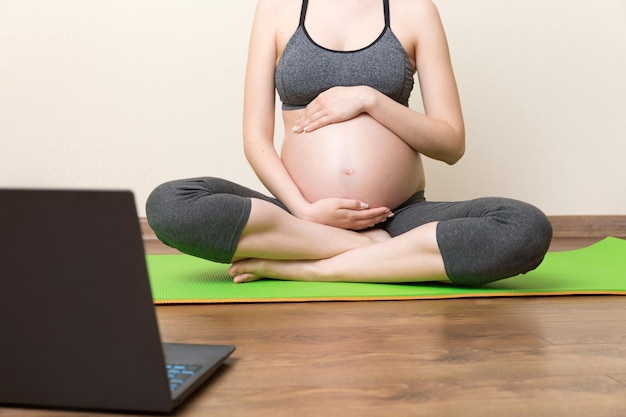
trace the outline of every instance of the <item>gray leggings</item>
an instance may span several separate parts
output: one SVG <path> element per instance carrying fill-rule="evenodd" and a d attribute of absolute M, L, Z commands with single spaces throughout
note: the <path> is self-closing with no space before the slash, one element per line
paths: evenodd
<path fill-rule="evenodd" d="M 385 230 L 392 236 L 397 236 L 426 223 L 437 222 L 437 240 L 448 278 L 457 285 L 476 286 L 528 272 L 540 264 L 549 247 L 552 236 L 552 227 L 547 217 L 537 208 L 519 201 L 502 198 L 483 198 L 461 202 L 427 202 L 422 191 L 394 210 L 395 216 L 377 226 Z M 261 199 L 288 211 L 286 207 L 276 199 L 237 184 L 218 178 L 203 177 L 168 182 L 156 188 L 147 200 L 146 211 L 149 224 L 162 242 L 184 253 L 222 263 L 230 263 L 251 210 L 251 198 Z"/>

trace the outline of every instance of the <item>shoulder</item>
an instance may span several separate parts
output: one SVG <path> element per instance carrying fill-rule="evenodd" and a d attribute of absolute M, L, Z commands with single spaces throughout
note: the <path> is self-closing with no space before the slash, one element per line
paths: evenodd
<path fill-rule="evenodd" d="M 281 1 L 279 0 L 258 0 L 257 3 L 256 8 L 257 14 L 262 13 L 270 12 L 274 12 L 280 8 Z"/>
<path fill-rule="evenodd" d="M 389 0 L 390 4 L 390 7 L 398 7 L 403 8 L 410 11 L 417 12 L 432 12 L 437 10 L 435 3 L 431 0 Z"/>
<path fill-rule="evenodd" d="M 296 13 L 296 19 L 298 19 L 302 3 L 302 0 L 258 0 L 256 7 L 256 13 L 257 17 L 264 17 L 271 20 L 280 22 L 283 19 L 291 17 Z"/>
<path fill-rule="evenodd" d="M 286 43 L 298 26 L 301 8 L 302 4 L 302 0 L 258 0 L 255 16 L 255 25 L 258 32 L 262 32 L 256 36 L 270 35 L 274 38 L 279 55 Z"/>
<path fill-rule="evenodd" d="M 390 0 L 390 8 L 393 20 L 403 24 L 409 24 L 415 27 L 420 23 L 438 22 L 440 19 L 438 9 L 432 0 Z"/>
<path fill-rule="evenodd" d="M 389 0 L 390 5 L 391 25 L 392 29 L 403 45 L 412 61 L 416 58 L 416 49 L 418 44 L 423 43 L 425 39 L 436 36 L 441 32 L 442 28 L 438 10 L 432 0 Z"/>

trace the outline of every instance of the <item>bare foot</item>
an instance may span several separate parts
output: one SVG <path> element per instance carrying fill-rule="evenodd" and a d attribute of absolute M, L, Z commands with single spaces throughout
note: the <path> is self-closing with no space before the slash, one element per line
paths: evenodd
<path fill-rule="evenodd" d="M 229 271 L 235 283 L 253 282 L 265 278 L 291 280 L 303 280 L 301 281 L 315 280 L 316 276 L 315 267 L 320 260 L 277 260 L 255 259 L 234 259 Z M 391 236 L 385 231 L 381 229 L 372 229 L 360 233 L 370 238 L 372 244 L 380 243 L 391 239 Z"/>
<path fill-rule="evenodd" d="M 315 260 L 275 260 L 253 259 L 247 259 L 232 264 L 229 269 L 229 273 L 233 278 L 233 283 L 243 283 L 256 281 L 265 278 L 284 280 L 310 281 L 315 279 L 316 277 L 313 267 L 319 261 Z"/>

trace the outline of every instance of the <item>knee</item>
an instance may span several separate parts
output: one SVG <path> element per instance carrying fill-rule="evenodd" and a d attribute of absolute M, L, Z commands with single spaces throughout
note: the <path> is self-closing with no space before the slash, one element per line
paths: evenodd
<path fill-rule="evenodd" d="M 145 207 L 148 219 L 152 218 L 154 214 L 160 213 L 163 208 L 175 193 L 175 188 L 174 181 L 158 185 L 148 196 Z"/>
<path fill-rule="evenodd" d="M 232 258 L 242 231 L 250 212 L 250 199 L 232 192 L 237 190 L 232 183 L 216 178 L 204 177 L 167 182 L 155 188 L 146 200 L 146 215 L 148 223 L 162 242 L 184 253 L 218 262 L 229 262 Z"/>
<path fill-rule="evenodd" d="M 211 194 L 210 189 L 213 178 L 191 178 L 165 182 L 154 189 L 147 198 L 145 207 L 148 224 L 163 242 L 169 244 L 170 240 L 175 239 L 185 228 L 189 229 L 195 227 L 190 222 L 198 210 L 197 204 L 204 196 Z"/>
<path fill-rule="evenodd" d="M 551 243 L 553 232 L 552 225 L 548 218 L 541 210 L 534 206 L 527 203 L 516 201 L 510 202 L 510 214 L 508 220 L 513 228 L 508 232 L 511 234 L 509 242 L 511 246 L 509 253 L 511 257 L 509 261 L 511 265 L 516 265 L 517 270 L 512 272 L 521 273 L 526 273 L 534 269 L 540 265 L 549 249 Z"/>
<path fill-rule="evenodd" d="M 194 178 L 174 180 L 166 182 L 158 186 L 151 192 L 146 201 L 146 216 L 149 224 L 155 231 L 163 229 L 172 221 L 178 222 L 177 218 L 181 217 L 185 211 L 189 211 L 195 201 L 207 195 L 215 193 L 215 189 L 219 186 L 219 179 L 208 177 L 202 177 L 198 178 Z"/>
<path fill-rule="evenodd" d="M 519 214 L 520 234 L 523 241 L 531 251 L 537 257 L 541 260 L 548 250 L 552 240 L 553 232 L 551 223 L 547 216 L 539 209 L 529 204 L 524 203 Z"/>
<path fill-rule="evenodd" d="M 448 239 L 441 238 L 440 243 L 448 242 L 446 247 L 448 276 L 456 284 L 470 286 L 480 285 L 526 273 L 539 266 L 548 250 L 552 239 L 552 226 L 546 215 L 539 209 L 529 204 L 514 200 L 497 198 L 481 200 L 482 207 L 478 207 L 482 213 L 479 219 L 471 220 L 471 227 L 457 230 L 455 234 L 447 229 L 456 225 L 452 225 L 441 232 L 457 238 L 451 245 Z"/>
<path fill-rule="evenodd" d="M 148 223 L 159 239 L 167 241 L 168 230 L 174 230 L 177 228 L 176 223 L 177 214 L 179 211 L 177 208 L 179 197 L 180 181 L 171 181 L 160 185 L 153 190 L 149 195 L 146 201 L 145 209 Z"/>

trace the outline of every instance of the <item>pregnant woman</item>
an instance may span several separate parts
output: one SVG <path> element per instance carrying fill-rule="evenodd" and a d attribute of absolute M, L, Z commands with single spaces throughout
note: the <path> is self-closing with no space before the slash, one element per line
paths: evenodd
<path fill-rule="evenodd" d="M 429 202 L 424 198 L 425 178 L 421 155 L 454 165 L 465 151 L 464 124 L 445 34 L 437 11 L 431 0 L 259 0 L 252 30 L 245 87 L 244 120 L 244 151 L 252 167 L 272 197 L 222 179 L 206 177 L 173 181 L 161 185 L 149 196 L 146 209 L 149 223 L 161 241 L 183 252 L 217 262 L 231 263 L 230 272 L 237 284 L 264 278 L 319 281 L 394 282 L 445 281 L 460 285 L 479 285 L 524 273 L 538 266 L 548 249 L 552 234 L 551 224 L 540 210 L 523 202 L 501 198 L 484 198 L 461 202 Z M 280 155 L 274 147 L 275 91 L 281 99 L 285 135 Z M 422 115 L 407 106 L 417 72 L 425 110 Z"/>

